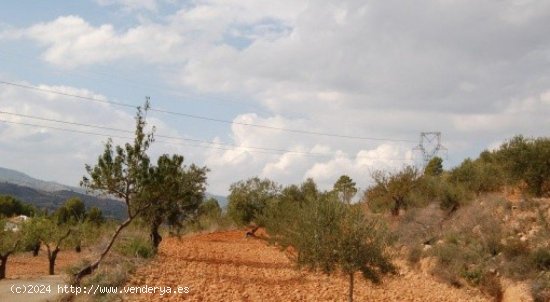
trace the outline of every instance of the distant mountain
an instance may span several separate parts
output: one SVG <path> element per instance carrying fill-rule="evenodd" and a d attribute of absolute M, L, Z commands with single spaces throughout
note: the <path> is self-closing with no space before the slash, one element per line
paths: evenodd
<path fill-rule="evenodd" d="M 10 195 L 39 208 L 48 210 L 51 213 L 61 206 L 66 200 L 72 197 L 77 197 L 81 199 L 87 208 L 93 207 L 97 207 L 102 210 L 104 216 L 119 219 L 124 219 L 126 216 L 126 207 L 124 203 L 120 201 L 111 199 L 105 199 L 72 191 L 64 190 L 49 192 L 15 184 L 4 182 L 0 182 L 0 195 Z"/>
<path fill-rule="evenodd" d="M 63 191 L 61 190 L 73 191 L 81 193 L 85 193 L 84 189 L 64 185 L 54 182 L 40 180 L 18 171 L 0 167 L 0 182 L 3 182 L 15 184 L 22 186 L 28 187 L 39 190 L 48 192 Z"/>
<path fill-rule="evenodd" d="M 84 189 L 60 184 L 55 182 L 39 180 L 21 172 L 14 170 L 0 167 L 0 194 L 11 195 L 36 206 L 40 208 L 44 208 L 52 211 L 56 209 L 68 199 L 72 197 L 79 197 L 85 204 L 88 208 L 94 206 L 100 208 L 107 217 L 122 219 L 126 217 L 126 208 L 125 204 L 117 200 L 99 197 L 88 194 Z M 224 209 L 227 205 L 227 197 L 206 193 L 206 198 L 213 197 L 218 200 L 219 204 Z"/>

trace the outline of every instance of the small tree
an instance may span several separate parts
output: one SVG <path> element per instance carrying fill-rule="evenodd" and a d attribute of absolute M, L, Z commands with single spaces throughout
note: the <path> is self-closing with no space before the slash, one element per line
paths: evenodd
<path fill-rule="evenodd" d="M 55 275 L 55 264 L 58 254 L 63 246 L 68 245 L 71 240 L 70 236 L 72 235 L 73 230 L 66 224 L 58 224 L 47 218 L 43 217 L 32 218 L 34 219 L 24 225 L 24 231 L 27 235 L 27 239 L 34 241 L 38 240 L 46 247 L 49 264 L 49 269 L 48 271 L 50 275 Z"/>
<path fill-rule="evenodd" d="M 386 208 L 391 208 L 391 214 L 398 217 L 400 210 L 408 207 L 412 191 L 416 187 L 418 179 L 418 174 L 417 169 L 413 166 L 407 166 L 401 171 L 391 174 L 381 171 L 374 172 L 372 176 L 374 180 L 375 184 L 367 189 L 365 193 L 365 198 L 370 206 Z"/>
<path fill-rule="evenodd" d="M 376 283 L 380 281 L 380 274 L 396 271 L 386 254 L 386 234 L 381 230 L 381 224 L 376 220 L 366 218 L 359 207 L 344 204 L 334 198 L 333 194 L 325 194 L 314 202 L 308 202 L 301 205 L 294 203 L 281 203 L 273 207 L 264 216 L 266 228 L 272 240 L 283 249 L 292 247 L 295 253 L 292 259 L 298 266 L 320 271 L 329 274 L 339 271 L 348 276 L 349 280 L 348 300 L 353 302 L 354 274 L 360 270 L 364 277 Z"/>
<path fill-rule="evenodd" d="M 333 190 L 335 192 L 338 194 L 342 202 L 350 203 L 352 198 L 354 197 L 357 192 L 356 184 L 350 177 L 346 175 L 342 175 L 337 181 L 334 185 Z"/>
<path fill-rule="evenodd" d="M 94 271 L 109 252 L 120 233 L 125 228 L 146 209 L 151 206 L 151 201 L 144 198 L 146 186 L 149 181 L 150 160 L 147 151 L 153 141 L 153 133 L 145 133 L 146 121 L 143 109 L 137 108 L 135 138 L 132 144 L 126 143 L 124 147 L 120 146 L 114 147 L 110 139 L 106 142 L 103 154 L 99 156 L 97 164 L 93 167 L 86 165 L 89 177 L 83 177 L 81 184 L 84 188 L 121 199 L 127 205 L 127 218 L 115 230 L 108 244 L 96 260 L 83 268 L 74 275 L 77 285 L 83 277 L 90 274 Z M 145 113 L 150 108 L 147 101 L 145 107 Z"/>
<path fill-rule="evenodd" d="M 87 221 L 97 226 L 99 226 L 105 222 L 105 219 L 102 212 L 99 208 L 95 207 L 91 207 L 86 214 L 86 221 Z"/>
<path fill-rule="evenodd" d="M 213 197 L 211 197 L 199 205 L 198 214 L 202 216 L 207 216 L 213 218 L 218 218 L 222 215 L 222 210 L 218 202 L 218 200 Z"/>
<path fill-rule="evenodd" d="M 153 247 L 157 249 L 162 239 L 158 229 L 164 222 L 171 226 L 182 227 L 181 221 L 185 220 L 196 213 L 204 197 L 206 186 L 206 173 L 208 170 L 206 167 L 200 168 L 194 165 L 187 167 L 183 164 L 184 158 L 180 155 L 172 155 L 174 156 L 163 155 L 158 160 L 157 166 L 150 168 L 150 179 L 145 188 L 143 197 L 151 202 L 151 206 L 143 212 L 143 217 L 150 225 L 150 236 Z"/>
<path fill-rule="evenodd" d="M 228 197 L 229 202 L 228 207 L 228 214 L 238 225 L 248 225 L 253 222 L 257 223 L 259 222 L 255 219 L 260 216 L 266 207 L 272 202 L 276 201 L 280 191 L 280 186 L 268 179 L 262 179 L 255 177 L 244 181 L 240 181 L 231 185 L 230 188 L 230 193 Z M 258 229 L 259 225 L 258 225 L 249 233 L 253 234 Z"/>
<path fill-rule="evenodd" d="M 8 258 L 20 248 L 22 242 L 21 233 L 12 230 L 6 227 L 6 221 L 0 218 L 0 280 L 6 278 L 6 270 Z"/>
<path fill-rule="evenodd" d="M 70 226 L 74 226 L 78 224 L 82 224 L 84 222 L 86 215 L 86 209 L 84 204 L 80 198 L 76 197 L 72 197 L 67 200 L 56 212 L 57 222 L 59 224 L 66 224 Z M 75 251 L 80 254 L 81 251 L 81 244 L 80 240 L 75 240 Z"/>
<path fill-rule="evenodd" d="M 429 176 L 438 176 L 442 174 L 443 172 L 443 164 L 442 166 L 443 160 L 439 157 L 435 156 L 429 161 L 424 170 L 424 175 Z"/>

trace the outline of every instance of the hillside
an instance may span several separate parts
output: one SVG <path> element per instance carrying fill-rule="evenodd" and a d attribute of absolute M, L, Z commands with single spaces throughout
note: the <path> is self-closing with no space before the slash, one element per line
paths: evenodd
<path fill-rule="evenodd" d="M 62 190 L 75 191 L 80 193 L 84 193 L 84 189 L 73 187 L 60 184 L 55 182 L 39 180 L 19 171 L 14 170 L 0 167 L 0 183 L 5 182 L 27 187 L 43 191 L 49 192 L 62 191 Z"/>
<path fill-rule="evenodd" d="M 28 187 L 5 182 L 0 182 L 0 194 L 5 195 L 10 195 L 40 208 L 47 209 L 50 213 L 58 208 L 68 199 L 72 197 L 78 197 L 83 201 L 87 208 L 92 207 L 97 207 L 102 210 L 103 214 L 107 217 L 119 219 L 125 218 L 126 214 L 126 208 L 125 204 L 117 200 L 100 198 L 72 191 L 64 190 L 52 192 L 43 191 Z"/>
<path fill-rule="evenodd" d="M 81 198 L 87 207 L 99 207 L 107 217 L 121 219 L 126 216 L 126 206 L 122 203 L 112 199 L 103 198 L 87 194 L 83 188 L 69 186 L 50 181 L 46 181 L 34 178 L 22 172 L 10 169 L 0 167 L 0 194 L 11 195 L 36 206 L 40 208 L 44 208 L 52 211 L 56 209 L 70 197 L 77 197 Z M 212 197 L 218 200 L 219 204 L 223 208 L 227 206 L 227 198 L 223 196 L 206 193 L 206 198 Z"/>

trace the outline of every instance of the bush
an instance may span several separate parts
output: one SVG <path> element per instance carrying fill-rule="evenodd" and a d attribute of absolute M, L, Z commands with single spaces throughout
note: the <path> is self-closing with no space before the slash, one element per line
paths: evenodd
<path fill-rule="evenodd" d="M 480 287 L 483 292 L 491 296 L 495 299 L 496 302 L 498 302 L 502 301 L 503 297 L 503 289 L 500 281 L 498 277 L 491 273 L 485 273 L 482 277 L 480 281 Z"/>
<path fill-rule="evenodd" d="M 514 238 L 507 240 L 505 245 L 503 247 L 503 252 L 505 256 L 508 260 L 511 260 L 518 257 L 523 256 L 529 255 L 530 251 L 529 247 L 526 242 L 524 242 L 515 237 Z"/>
<path fill-rule="evenodd" d="M 453 212 L 457 209 L 463 204 L 464 200 L 464 193 L 459 186 L 448 184 L 444 184 L 440 197 L 440 205 L 441 209 L 451 212 Z"/>
<path fill-rule="evenodd" d="M 123 239 L 117 247 L 117 251 L 123 255 L 129 257 L 150 258 L 154 256 L 155 250 L 150 241 L 141 237 L 132 237 Z"/>
<path fill-rule="evenodd" d="M 550 275 L 547 273 L 540 276 L 534 280 L 532 281 L 530 291 L 531 289 L 531 294 L 534 302 L 546 302 L 550 301 Z"/>
<path fill-rule="evenodd" d="M 550 161 L 547 160 L 550 158 L 550 138 L 545 138 L 529 139 L 522 136 L 516 136 L 503 144 L 495 155 L 505 168 L 510 179 L 524 182 L 527 186 L 528 192 L 537 196 L 541 196 L 549 194 L 548 185 L 550 181 Z"/>
<path fill-rule="evenodd" d="M 540 248 L 536 250 L 531 254 L 531 258 L 533 263 L 536 268 L 543 271 L 547 271 L 550 270 L 550 251 L 547 250 L 549 249 L 544 248 Z"/>
<path fill-rule="evenodd" d="M 237 225 L 247 225 L 252 222 L 255 222 L 256 219 L 270 203 L 275 201 L 281 189 L 276 183 L 268 179 L 262 179 L 255 177 L 244 181 L 240 181 L 231 185 L 230 188 L 230 193 L 228 197 L 228 214 L 234 221 Z"/>
<path fill-rule="evenodd" d="M 418 245 L 416 245 L 416 246 L 410 249 L 407 256 L 407 260 L 410 264 L 414 264 L 413 265 L 418 263 L 422 257 L 423 253 L 422 247 Z"/>

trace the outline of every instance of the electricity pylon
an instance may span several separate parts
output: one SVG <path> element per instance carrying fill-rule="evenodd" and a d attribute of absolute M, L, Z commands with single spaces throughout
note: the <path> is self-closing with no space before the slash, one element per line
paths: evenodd
<path fill-rule="evenodd" d="M 412 149 L 417 150 L 422 153 L 423 164 L 424 168 L 432 158 L 439 155 L 441 153 L 445 153 L 446 156 L 447 148 L 441 144 L 441 132 L 421 132 L 419 145 Z"/>

